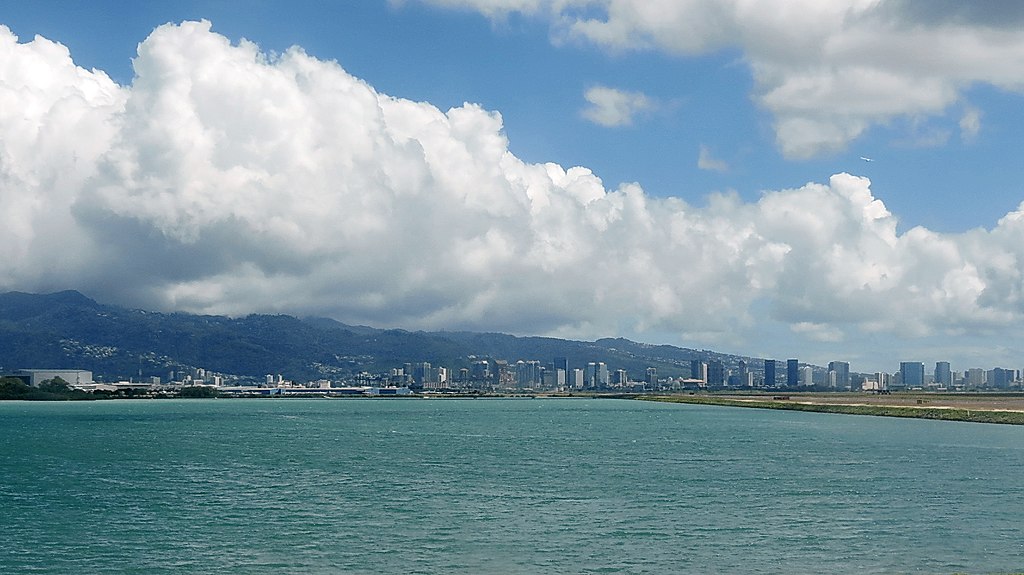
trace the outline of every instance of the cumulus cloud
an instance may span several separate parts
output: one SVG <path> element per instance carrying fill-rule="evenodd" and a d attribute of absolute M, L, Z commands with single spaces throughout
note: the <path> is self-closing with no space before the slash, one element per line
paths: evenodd
<path fill-rule="evenodd" d="M 729 167 L 725 161 L 713 157 L 711 151 L 707 146 L 702 144 L 699 148 L 697 167 L 702 170 L 722 172 L 728 171 Z"/>
<path fill-rule="evenodd" d="M 65 46 L 40 37 L 22 44 L 6 27 L 0 26 L 0 226 L 4 230 L 3 255 L 0 259 L 0 274 L 13 280 L 40 282 L 58 281 L 63 268 L 76 265 L 94 247 L 75 221 L 70 209 L 89 179 L 94 176 L 101 156 L 109 149 L 119 130 L 118 121 L 128 94 L 101 71 L 88 71 L 74 65 Z"/>
<path fill-rule="evenodd" d="M 778 147 L 789 158 L 804 158 L 843 149 L 872 126 L 898 118 L 939 115 L 962 98 L 963 89 L 982 82 L 1005 90 L 1024 91 L 1024 36 L 1019 33 L 1023 10 L 1015 2 L 921 2 L 909 0 L 879 0 L 752 2 L 737 0 L 526 0 L 499 2 L 486 0 L 422 0 L 428 3 L 474 9 L 491 16 L 516 11 L 548 17 L 558 38 L 583 40 L 615 51 L 656 50 L 685 56 L 739 47 L 755 78 L 755 101 L 772 114 Z"/>
<path fill-rule="evenodd" d="M 602 86 L 595 86 L 585 90 L 584 97 L 589 104 L 582 112 L 583 117 L 594 123 L 607 127 L 631 126 L 637 116 L 650 111 L 655 107 L 654 102 L 642 92 L 628 91 Z"/>
<path fill-rule="evenodd" d="M 78 69 L 63 46 L 41 38 L 21 44 L 5 27 L 0 32 L 0 216 L 5 232 L 0 288 L 32 290 L 79 288 L 96 297 L 143 307 L 238 315 L 255 311 L 326 315 L 351 322 L 412 328 L 464 328 L 588 337 L 627 333 L 697 333 L 736 342 L 755 325 L 774 321 L 816 341 L 859 332 L 914 337 L 948 333 L 1002 333 L 1024 317 L 1024 205 L 990 229 L 944 235 L 919 227 L 897 234 L 897 221 L 863 178 L 845 174 L 791 189 L 765 192 L 757 202 L 744 202 L 735 194 L 712 194 L 702 206 L 648 196 L 636 183 L 609 188 L 587 168 L 525 163 L 510 152 L 499 114 L 469 103 L 447 110 L 383 94 L 332 62 L 319 61 L 297 48 L 269 56 L 247 41 L 235 44 L 211 31 L 208 21 L 160 26 L 140 45 L 131 86 L 117 86 L 103 72 Z"/>

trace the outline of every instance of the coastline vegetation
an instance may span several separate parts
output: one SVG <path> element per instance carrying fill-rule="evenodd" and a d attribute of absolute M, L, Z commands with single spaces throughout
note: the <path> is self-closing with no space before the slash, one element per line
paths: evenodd
<path fill-rule="evenodd" d="M 215 398 L 221 395 L 215 388 L 204 386 L 185 387 L 176 393 L 155 395 L 143 391 L 131 388 L 113 391 L 100 390 L 89 392 L 73 388 L 65 381 L 59 377 L 42 382 L 38 387 L 34 387 L 15 377 L 2 377 L 0 381 L 0 400 L 31 401 L 86 401 L 110 399 L 153 399 L 173 397 L 180 398 Z"/>
<path fill-rule="evenodd" d="M 857 415 L 913 418 L 999 424 L 1024 425 L 1024 412 L 987 409 L 975 409 L 956 407 L 938 407 L 914 406 L 819 403 L 810 398 L 793 401 L 786 399 L 751 396 L 750 398 L 720 397 L 704 394 L 698 395 L 665 395 L 635 396 L 639 400 L 733 407 L 786 410 Z"/>
<path fill-rule="evenodd" d="M 47 401 L 83 400 L 96 399 L 92 395 L 84 391 L 72 389 L 65 381 L 58 377 L 44 382 L 37 387 L 30 386 L 20 379 L 12 377 L 0 378 L 0 400 L 24 400 Z"/>

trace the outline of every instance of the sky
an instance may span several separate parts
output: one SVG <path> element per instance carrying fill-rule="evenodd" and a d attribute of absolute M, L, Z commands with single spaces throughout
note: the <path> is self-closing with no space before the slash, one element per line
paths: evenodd
<path fill-rule="evenodd" d="M 149 309 L 217 314 L 282 313 L 331 317 L 347 323 L 410 329 L 462 329 L 585 339 L 616 337 L 769 358 L 850 362 L 854 372 L 895 371 L 900 361 L 951 361 L 954 369 L 1024 366 L 1024 172 L 1020 135 L 1024 122 L 1024 7 L 1015 1 L 883 0 L 750 2 L 742 0 L 378 0 L 335 2 L 11 2 L 0 0 L 0 290 L 43 292 L 75 288 L 102 302 Z"/>

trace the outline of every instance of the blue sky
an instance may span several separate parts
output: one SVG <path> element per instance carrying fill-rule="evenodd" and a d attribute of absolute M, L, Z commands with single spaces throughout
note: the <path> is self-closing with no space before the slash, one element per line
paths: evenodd
<path fill-rule="evenodd" d="M 209 256 L 210 266 L 236 264 L 266 281 L 280 270 L 208 239 L 206 228 L 183 236 L 151 218 L 150 206 L 111 207 L 112 190 L 125 190 L 124 201 L 147 193 L 136 183 L 106 182 L 118 152 L 147 157 L 131 128 L 157 112 L 135 117 L 144 96 L 173 86 L 132 86 L 139 43 L 179 42 L 173 35 L 146 40 L 158 26 L 205 19 L 212 23 L 204 38 L 225 37 L 230 47 L 209 48 L 237 53 L 242 38 L 252 41 L 269 62 L 250 74 L 270 73 L 280 54 L 297 45 L 316 63 L 335 62 L 378 95 L 398 98 L 425 115 L 476 105 L 470 124 L 487 135 L 486 114 L 499 112 L 508 153 L 528 166 L 586 167 L 593 172 L 615 209 L 629 214 L 630 201 L 643 198 L 637 221 L 655 221 L 648 237 L 594 223 L 603 241 L 581 245 L 584 231 L 550 239 L 532 193 L 519 189 L 536 204 L 529 214 L 500 213 L 503 224 L 467 233 L 462 245 L 536 256 L 548 242 L 571 254 L 558 278 L 604 265 L 599 256 L 638 259 L 629 268 L 607 270 L 600 280 L 654 285 L 631 300 L 629 292 L 558 283 L 544 261 L 525 266 L 494 263 L 488 280 L 453 282 L 445 276 L 426 285 L 449 285 L 450 301 L 432 287 L 387 293 L 353 283 L 332 294 L 368 303 L 337 306 L 316 258 L 289 279 L 320 286 L 283 303 L 270 286 L 239 295 L 208 271 L 180 271 L 133 291 L 88 276 L 79 285 L 26 264 L 12 265 L 4 288 L 34 290 L 74 287 L 125 304 L 217 313 L 268 311 L 328 314 L 344 321 L 424 329 L 455 327 L 590 338 L 610 335 L 784 358 L 802 353 L 811 361 L 851 358 L 865 371 L 887 368 L 900 358 L 987 363 L 1019 364 L 1012 325 L 1024 312 L 1015 226 L 997 224 L 1024 201 L 1024 162 L 1020 161 L 1020 130 L 1024 123 L 1024 36 L 1020 11 L 1004 3 L 939 3 L 926 18 L 912 0 L 836 3 L 825 8 L 797 0 L 758 15 L 733 2 L 687 2 L 499 0 L 357 1 L 353 2 L 1 2 L 0 20 L 24 47 L 37 35 L 66 46 L 76 66 L 104 71 L 113 82 L 106 105 L 125 108 L 95 121 L 112 128 L 109 147 L 87 142 L 78 157 L 95 157 L 98 167 L 60 197 L 65 211 L 91 245 L 105 245 L 83 214 L 130 220 L 143 233 L 175 241 L 133 255 L 142 258 Z M 578 311 L 539 304 L 514 274 L 535 274 L 566 302 L 588 301 Z M 684 232 L 709 237 L 665 249 L 657 232 L 678 218 L 699 222 Z M 718 267 L 721 257 L 729 260 L 706 278 L 644 274 L 643 262 L 664 268 Z M 506 175 L 496 183 L 482 178 L 438 186 L 457 199 L 469 197 L 457 186 L 502 186 L 522 175 L 495 164 Z M 813 216 L 803 237 L 779 228 L 770 209 Z M 13 168 L 3 190 L 11 214 L 29 205 L 10 182 L 36 182 Z M 25 231 L 19 253 L 43 263 L 54 248 Z M 173 225 L 244 219 L 234 212 L 172 219 Z M 357 201 L 337 204 L 345 216 L 380 199 L 370 186 Z M 346 257 L 356 246 L 325 240 L 318 253 Z M 870 214 L 883 203 L 889 214 L 865 225 L 843 200 Z M 416 267 L 387 252 L 388 263 L 418 279 Z M 515 237 L 514 218 L 529 217 L 532 236 Z M 829 178 L 843 172 L 859 177 L 839 197 L 831 193 L 847 185 Z M 10 98 L 33 97 L 10 75 Z M 855 259 L 850 278 L 841 278 L 842 256 Z M 475 207 L 437 202 L 437 214 Z M 595 217 L 582 208 L 552 221 Z M 808 274 L 807 286 L 790 280 L 789 269 Z M 388 170 L 390 157 L 379 156 L 374 173 Z M 412 137 L 430 154 L 431 139 L 422 134 Z M 467 271 L 451 269 L 439 254 L 437 268 L 456 275 Z M 336 175 L 330 155 L 319 168 Z M 386 193 L 402 197 L 400 186 L 387 184 Z M 626 108 L 595 110 L 614 101 Z M 845 225 L 827 214 L 850 215 Z M 845 294 L 847 282 L 865 286 Z M 714 282 L 736 282 L 725 291 Z"/>

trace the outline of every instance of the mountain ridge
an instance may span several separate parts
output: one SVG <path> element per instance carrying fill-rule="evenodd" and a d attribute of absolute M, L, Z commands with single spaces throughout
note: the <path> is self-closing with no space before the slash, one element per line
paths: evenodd
<path fill-rule="evenodd" d="M 760 359 L 666 345 L 645 344 L 622 338 L 604 338 L 591 342 L 539 336 L 516 336 L 494 332 L 444 331 L 433 332 L 353 326 L 329 318 L 263 314 L 252 314 L 238 318 L 177 312 L 163 313 L 103 304 L 73 290 L 45 294 L 14 292 L 0 293 L 0 368 L 8 370 L 36 367 L 87 369 L 108 380 L 145 376 L 166 377 L 170 371 L 199 368 L 245 379 L 260 379 L 266 374 L 282 374 L 294 380 L 343 379 L 364 371 L 378 373 L 408 363 L 424 361 L 458 370 L 481 358 L 551 362 L 556 357 L 567 357 L 571 368 L 585 366 L 587 362 L 606 361 L 610 370 L 623 369 L 637 377 L 648 367 L 656 367 L 660 376 L 689 376 L 689 360 L 720 360 L 728 366 L 746 360 L 752 369 L 760 369 Z"/>

